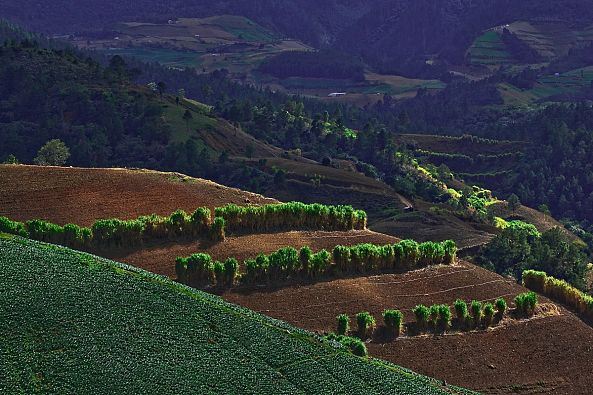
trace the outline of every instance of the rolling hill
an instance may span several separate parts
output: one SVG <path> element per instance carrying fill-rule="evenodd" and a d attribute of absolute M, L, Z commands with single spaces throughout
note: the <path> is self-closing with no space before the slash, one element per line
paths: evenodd
<path fill-rule="evenodd" d="M 395 341 L 385 341 L 380 335 L 366 344 L 370 354 L 455 385 L 495 394 L 516 392 L 543 393 L 550 391 L 561 394 L 587 393 L 590 383 L 587 375 L 580 374 L 581 370 L 592 368 L 587 343 L 593 340 L 593 330 L 570 312 L 542 297 L 541 308 L 536 316 L 525 321 L 511 316 L 489 330 L 417 336 L 405 335 Z M 407 325 L 413 322 L 412 308 L 419 303 L 451 303 L 458 298 L 488 302 L 503 296 L 512 308 L 514 296 L 526 290 L 511 279 L 505 278 L 459 259 L 455 264 L 437 266 L 408 272 L 326 278 L 315 282 L 298 282 L 269 287 L 238 286 L 221 294 L 224 299 L 319 334 L 335 330 L 335 316 L 342 313 L 353 315 L 360 311 L 370 311 L 378 320 L 383 309 L 395 308 L 403 310 Z M 8 180 L 2 186 L 2 214 L 23 220 L 41 217 L 62 223 L 72 221 L 87 224 L 98 218 L 115 215 L 128 218 L 153 212 L 165 214 L 178 207 L 191 210 L 200 205 L 217 206 L 230 202 L 238 204 L 274 202 L 265 198 L 205 181 L 192 179 L 175 174 L 133 170 L 50 168 L 30 166 L 2 166 L 0 181 Z M 308 244 L 314 251 L 324 248 L 330 250 L 336 245 L 347 245 L 367 242 L 380 244 L 397 242 L 396 238 L 366 230 L 343 232 L 303 231 L 254 232 L 246 234 L 228 234 L 224 242 L 214 243 L 201 240 L 169 241 L 126 249 L 111 248 L 98 253 L 175 279 L 175 258 L 201 251 L 220 261 L 232 256 L 243 260 L 287 246 L 301 247 Z M 60 203 L 53 198 L 74 185 L 81 186 Z M 413 226 L 424 232 L 434 232 L 435 225 L 429 223 Z M 33 186 L 19 194 L 18 178 Z M 91 192 L 88 196 L 81 192 L 88 187 Z M 553 359 L 559 363 L 547 363 Z"/>
<path fill-rule="evenodd" d="M 559 20 L 569 25 L 578 25 L 591 20 L 591 8 L 586 1 L 564 0 L 557 2 L 525 1 L 519 3 L 505 0 L 460 2 L 452 0 L 443 2 L 400 0 L 375 0 L 339 2 L 332 1 L 321 4 L 310 0 L 296 0 L 277 2 L 246 0 L 232 2 L 218 2 L 210 0 L 197 0 L 171 3 L 158 0 L 145 0 L 130 4 L 112 1 L 99 4 L 85 0 L 76 4 L 26 0 L 17 6 L 7 3 L 3 9 L 4 15 L 39 31 L 68 34 L 78 31 L 105 29 L 117 22 L 135 20 L 149 20 L 166 23 L 168 19 L 182 17 L 201 17 L 228 14 L 240 15 L 250 18 L 264 26 L 285 36 L 296 38 L 316 47 L 331 46 L 362 57 L 379 71 L 401 71 L 412 74 L 433 73 L 424 63 L 427 58 L 462 63 L 465 52 L 475 38 L 488 28 L 518 20 Z"/>
<path fill-rule="evenodd" d="M 11 317 L 0 322 L 2 353 L 1 364 L 5 373 L 0 380 L 0 389 L 6 393 L 107 393 L 111 392 L 175 394 L 186 392 L 240 394 L 348 393 L 379 394 L 395 390 L 407 394 L 421 393 L 440 394 L 465 392 L 384 362 L 359 358 L 307 332 L 223 301 L 219 298 L 175 283 L 163 277 L 83 253 L 23 239 L 2 235 L 0 239 L 0 277 L 4 290 L 0 310 L 3 317 Z"/>

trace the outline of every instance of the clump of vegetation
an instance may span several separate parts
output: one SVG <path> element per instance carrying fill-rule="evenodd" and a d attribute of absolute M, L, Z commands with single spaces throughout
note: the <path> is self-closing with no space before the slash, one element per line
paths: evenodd
<path fill-rule="evenodd" d="M 213 222 L 211 226 L 211 237 L 213 240 L 220 241 L 224 241 L 225 239 L 225 222 L 224 218 L 219 217 L 215 217 Z"/>
<path fill-rule="evenodd" d="M 537 294 L 534 292 L 526 292 L 516 296 L 514 302 L 515 302 L 517 314 L 524 317 L 529 317 L 533 315 L 538 302 Z"/>
<path fill-rule="evenodd" d="M 45 166 L 63 166 L 66 162 L 70 156 L 70 152 L 68 147 L 60 139 L 54 139 L 49 141 L 40 148 L 38 152 L 37 156 L 34 160 L 35 164 Z"/>
<path fill-rule="evenodd" d="M 437 330 L 445 331 L 449 329 L 451 325 L 451 313 L 450 308 L 449 306 L 445 304 L 440 304 L 442 305 L 438 305 L 437 309 L 438 313 L 437 326 L 436 325 Z"/>
<path fill-rule="evenodd" d="M 525 270 L 522 275 L 522 282 L 525 287 L 540 293 L 544 293 L 546 281 L 548 276 L 545 272 L 533 270 Z"/>
<path fill-rule="evenodd" d="M 428 323 L 429 318 L 431 313 L 429 308 L 423 305 L 417 305 L 413 310 L 414 315 L 415 315 L 417 327 L 419 331 L 423 331 L 427 329 Z"/>
<path fill-rule="evenodd" d="M 299 258 L 300 262 L 303 272 L 308 273 L 309 273 L 310 268 L 311 258 L 313 254 L 313 252 L 311 248 L 307 246 L 305 246 L 300 249 L 299 254 Z"/>
<path fill-rule="evenodd" d="M 468 309 L 467 305 L 465 301 L 460 299 L 457 299 L 454 304 L 454 308 L 456 313 L 456 315 L 460 328 L 464 329 L 466 325 L 469 317 Z"/>
<path fill-rule="evenodd" d="M 507 304 L 504 298 L 498 298 L 495 300 L 495 304 L 497 311 L 497 313 L 500 317 L 501 318 L 503 317 L 507 309 Z"/>
<path fill-rule="evenodd" d="M 554 277 L 562 279 L 583 290 L 587 287 L 586 279 L 590 270 L 588 265 L 590 260 L 588 255 L 581 245 L 572 241 L 562 229 L 554 228 L 542 233 L 538 232 L 535 226 L 519 221 L 509 221 L 508 226 L 485 246 L 481 249 L 476 261 L 481 265 L 500 274 L 513 276 L 520 281 L 524 270 L 544 270 Z M 531 278 L 527 281 L 539 281 L 539 285 L 535 285 L 538 292 L 542 290 L 542 279 Z"/>
<path fill-rule="evenodd" d="M 307 204 L 299 202 L 285 203 L 243 207 L 232 204 L 216 209 L 215 216 L 225 218 L 228 230 L 236 232 L 247 231 L 252 232 L 257 231 L 310 229 L 339 230 L 366 229 L 367 216 L 364 211 L 354 209 L 350 206 L 327 206 L 320 204 Z"/>
<path fill-rule="evenodd" d="M 168 239 L 175 240 L 179 238 L 186 238 L 203 236 L 208 237 L 214 235 L 217 240 L 224 236 L 224 222 L 215 220 L 215 224 L 210 224 L 210 210 L 206 208 L 199 208 L 190 216 L 182 210 L 177 210 L 168 217 L 162 217 L 154 214 L 130 220 L 110 219 L 98 220 L 89 228 L 71 224 L 60 226 L 44 220 L 33 220 L 22 223 L 0 216 L 0 231 L 34 239 L 75 248 L 84 249 L 111 247 L 124 248 L 139 245 L 146 241 Z M 211 232 L 213 228 L 217 228 L 215 232 Z"/>
<path fill-rule="evenodd" d="M 383 313 L 383 317 L 385 325 L 388 329 L 391 335 L 395 337 L 399 337 L 401 332 L 404 316 L 402 312 L 398 310 L 385 310 Z"/>
<path fill-rule="evenodd" d="M 187 284 L 195 286 L 201 286 L 213 284 L 216 277 L 215 272 L 215 265 L 210 255 L 202 253 L 197 253 L 185 258 L 177 258 L 176 263 L 176 271 L 179 279 L 183 278 Z M 218 270 L 224 270 L 220 264 Z"/>
<path fill-rule="evenodd" d="M 361 339 L 365 339 L 372 335 L 372 331 L 376 324 L 375 318 L 368 312 L 361 312 L 356 315 L 356 317 L 358 330 L 358 334 Z"/>
<path fill-rule="evenodd" d="M 337 334 L 340 335 L 345 335 L 349 332 L 350 326 L 350 317 L 346 314 L 341 314 L 336 317 L 337 323 Z"/>
<path fill-rule="evenodd" d="M 362 340 L 357 338 L 331 333 L 324 337 L 326 340 L 333 341 L 337 342 L 345 347 L 353 354 L 360 357 L 364 357 L 368 356 L 368 352 L 366 346 Z"/>
<path fill-rule="evenodd" d="M 523 273 L 523 284 L 528 288 L 535 289 L 549 297 L 574 309 L 579 314 L 584 316 L 589 319 L 593 319 L 593 297 L 572 286 L 568 282 L 549 276 L 545 273 L 531 270 L 528 270 Z M 541 289 L 541 283 L 542 277 L 544 280 L 544 285 Z"/>
<path fill-rule="evenodd" d="M 477 328 L 480 326 L 482 318 L 482 304 L 481 302 L 476 300 L 472 300 L 471 305 L 471 309 L 474 327 Z"/>
<path fill-rule="evenodd" d="M 486 303 L 484 306 L 483 310 L 484 322 L 485 326 L 488 327 L 492 325 L 494 314 L 495 313 L 494 306 L 490 303 Z"/>

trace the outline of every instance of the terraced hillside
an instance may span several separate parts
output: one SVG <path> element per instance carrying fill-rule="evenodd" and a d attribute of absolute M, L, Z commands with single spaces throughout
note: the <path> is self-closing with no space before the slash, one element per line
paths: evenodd
<path fill-rule="evenodd" d="M 587 393 L 590 384 L 588 376 L 579 374 L 580 369 L 592 369 L 587 344 L 593 340 L 593 330 L 569 312 L 543 299 L 541 312 L 530 320 L 506 319 L 492 329 L 442 335 L 404 336 L 395 341 L 386 341 L 380 336 L 367 343 L 370 354 L 418 371 L 449 383 L 479 390 L 485 393 L 510 393 L 520 389 L 534 394 L 549 391 L 562 394 Z M 397 308 L 404 312 L 407 325 L 414 321 L 411 309 L 417 304 L 453 303 L 457 298 L 487 302 L 503 296 L 512 307 L 514 296 L 526 290 L 513 281 L 460 260 L 456 264 L 432 267 L 403 273 L 361 274 L 337 278 L 329 276 L 316 281 L 301 280 L 270 286 L 239 285 L 223 293 L 223 298 L 303 328 L 321 333 L 335 330 L 335 316 L 345 312 L 351 316 L 361 311 L 370 311 L 379 321 L 383 309 Z M 121 169 L 63 169 L 26 166 L 3 166 L 2 170 L 2 214 L 23 220 L 41 217 L 61 223 L 72 221 L 87 225 L 99 218 L 118 216 L 125 218 L 156 212 L 166 215 L 178 207 L 190 211 L 201 205 L 218 206 L 228 203 L 244 204 L 274 202 L 270 199 L 200 180 L 189 179 L 177 174 Z M 281 231 L 228 234 L 224 242 L 211 242 L 204 240 L 169 240 L 137 246 L 130 249 L 110 248 L 99 252 L 105 256 L 176 279 L 174 258 L 204 251 L 220 262 L 232 256 L 242 261 L 289 246 L 295 247 L 310 246 L 314 252 L 324 249 L 332 250 L 334 246 L 370 243 L 381 245 L 396 242 L 397 238 L 366 230 L 350 231 Z M 415 228 L 427 238 L 436 238 L 441 227 L 428 217 L 419 222 L 394 221 L 395 226 L 403 230 Z M 500 216 L 514 215 L 501 203 L 497 209 Z M 458 219 L 460 237 L 467 238 L 464 222 Z M 534 215 L 520 209 L 514 214 L 530 216 Z M 69 191 L 66 199 L 58 199 L 59 193 Z M 427 363 L 427 355 L 437 355 L 431 363 Z M 90 188 L 87 196 L 77 186 Z M 424 210 L 405 214 L 421 216 Z M 19 192 L 23 184 L 31 186 Z M 553 358 L 558 364 L 546 363 Z M 517 370 L 517 366 L 531 367 Z M 485 241 L 489 233 L 484 231 Z"/>
<path fill-rule="evenodd" d="M 586 394 L 591 381 L 580 374 L 584 367 L 593 368 L 593 363 L 589 357 L 593 338 L 593 330 L 565 309 L 559 309 L 550 303 L 545 313 L 530 320 L 504 321 L 489 330 L 439 335 L 403 336 L 395 340 L 386 340 L 379 335 L 367 344 L 370 354 L 405 366 L 428 375 L 489 394 L 522 393 Z M 380 323 L 383 310 L 396 308 L 403 312 L 407 323 L 414 323 L 413 307 L 419 304 L 452 304 L 457 298 L 490 302 L 501 296 L 512 306 L 512 298 L 526 290 L 511 280 L 460 260 L 456 265 L 430 268 L 403 274 L 389 274 L 357 278 L 349 278 L 315 284 L 249 292 L 238 290 L 223 294 L 225 299 L 304 328 L 321 333 L 336 331 L 336 316 L 345 313 L 352 317 L 362 311 L 369 311 Z"/>
<path fill-rule="evenodd" d="M 258 394 L 335 393 L 383 394 L 395 390 L 403 394 L 435 394 L 458 393 L 462 391 L 387 363 L 355 357 L 333 343 L 324 342 L 310 333 L 223 301 L 219 298 L 172 282 L 167 279 L 124 265 L 66 249 L 3 235 L 0 239 L 0 278 L 4 289 L 0 311 L 4 318 L 0 323 L 2 357 L 0 361 L 4 373 L 0 378 L 0 390 L 4 393 L 160 393 Z"/>
<path fill-rule="evenodd" d="M 370 354 L 396 363 L 456 385 L 460 385 L 488 394 L 525 393 L 586 394 L 591 381 L 580 373 L 584 367 L 593 368 L 588 344 L 593 341 L 593 329 L 566 310 L 555 306 L 544 299 L 545 312 L 529 320 L 505 320 L 489 330 L 415 336 L 403 335 L 396 340 L 385 339 L 378 330 L 372 341 L 367 343 Z M 511 307 L 514 296 L 526 290 L 514 281 L 460 260 L 457 265 L 435 267 L 402 274 L 387 274 L 365 277 L 340 279 L 332 281 L 268 290 L 233 290 L 222 295 L 225 299 L 318 333 L 336 331 L 336 316 L 345 313 L 352 317 L 352 328 L 356 327 L 355 314 L 368 310 L 377 320 L 378 325 L 382 323 L 381 313 L 387 309 L 397 309 L 403 312 L 407 323 L 412 325 L 415 321 L 412 309 L 420 303 L 427 305 L 444 303 L 450 305 L 459 297 L 468 302 L 474 299 L 484 302 L 492 302 L 499 297 L 505 298 Z"/>
<path fill-rule="evenodd" d="M 249 203 L 258 204 L 275 202 L 275 200 L 251 193 L 223 186 L 207 180 L 191 178 L 177 173 L 166 173 L 144 170 L 114 169 L 79 169 L 52 167 L 24 166 L 0 166 L 0 182 L 2 186 L 0 214 L 18 220 L 28 220 L 34 218 L 45 219 L 61 225 L 68 223 L 73 223 L 83 226 L 89 226 L 98 219 L 112 218 L 129 219 L 153 213 L 167 215 L 180 208 L 189 212 L 199 207 L 213 208 L 231 203 L 243 205 Z"/>

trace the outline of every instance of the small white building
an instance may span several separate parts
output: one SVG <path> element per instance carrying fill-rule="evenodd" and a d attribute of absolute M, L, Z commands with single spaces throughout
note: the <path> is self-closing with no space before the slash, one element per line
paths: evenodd
<path fill-rule="evenodd" d="M 331 93 L 327 96 L 329 97 L 333 97 L 344 96 L 348 93 L 344 92 L 333 92 L 335 93 Z"/>

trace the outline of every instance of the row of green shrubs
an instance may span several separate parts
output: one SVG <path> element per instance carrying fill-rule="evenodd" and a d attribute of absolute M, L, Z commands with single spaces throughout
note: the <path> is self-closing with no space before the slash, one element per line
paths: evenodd
<path fill-rule="evenodd" d="M 270 204 L 259 206 L 239 206 L 232 204 L 215 209 L 215 216 L 225 218 L 227 229 L 231 232 L 250 232 L 280 230 L 301 230 L 306 229 L 343 231 L 355 229 L 359 230 L 366 229 L 367 221 L 367 213 L 361 210 L 356 210 L 349 206 L 342 205 L 336 206 L 330 206 L 319 204 L 307 204 L 299 202 L 290 202 L 288 203 Z"/>
<path fill-rule="evenodd" d="M 209 208 L 198 208 L 191 215 L 182 210 L 177 210 L 168 217 L 164 217 L 154 214 L 131 220 L 109 219 L 96 221 L 90 228 L 69 224 L 62 226 L 43 220 L 34 220 L 23 222 L 13 221 L 5 217 L 0 217 L 0 231 L 41 241 L 63 245 L 74 248 L 87 248 L 103 246 L 116 247 L 130 247 L 148 240 L 176 239 L 182 237 L 207 237 L 216 241 L 224 240 L 226 228 L 232 231 L 257 231 L 277 229 L 314 229 L 337 230 L 366 229 L 366 213 L 348 206 L 327 206 L 319 204 L 307 204 L 294 202 L 290 203 L 243 207 L 231 205 L 216 209 L 213 220 Z"/>
<path fill-rule="evenodd" d="M 292 247 L 284 247 L 268 255 L 260 254 L 254 259 L 245 260 L 243 270 L 239 276 L 242 283 L 249 285 L 274 283 L 297 279 L 307 279 L 314 280 L 325 276 L 356 273 L 366 273 L 382 271 L 405 270 L 410 270 L 431 265 L 448 264 L 453 263 L 456 252 L 456 245 L 452 240 L 438 243 L 430 242 L 418 243 L 411 240 L 403 240 L 396 244 L 380 246 L 369 244 L 362 244 L 348 247 L 344 246 L 336 246 L 331 254 L 325 250 L 314 253 L 308 245 L 298 250 Z M 190 265 L 190 258 L 201 257 L 200 262 L 208 259 L 203 258 L 204 254 L 195 254 L 187 258 L 179 257 L 176 261 L 176 270 L 179 281 L 193 285 L 208 284 L 207 279 L 215 278 L 210 274 L 202 274 L 202 270 L 213 270 L 210 266 Z"/>
<path fill-rule="evenodd" d="M 550 298 L 566 305 L 574 309 L 579 314 L 589 319 L 593 319 L 593 297 L 585 293 L 574 287 L 565 281 L 547 275 L 544 271 L 527 270 L 522 273 L 522 278 L 524 286 L 530 289 L 545 295 Z"/>
<path fill-rule="evenodd" d="M 199 253 L 186 258 L 177 258 L 176 267 L 176 273 L 179 281 L 183 283 L 201 286 L 214 284 L 219 287 L 231 287 L 235 282 L 239 274 L 239 262 L 234 258 L 228 258 L 225 262 L 214 261 L 209 254 Z"/>
<path fill-rule="evenodd" d="M 467 330 L 476 329 L 482 327 L 490 327 L 494 322 L 495 313 L 501 318 L 507 310 L 506 301 L 502 298 L 497 298 L 494 303 L 483 303 L 473 299 L 469 305 L 464 300 L 458 299 L 454 302 L 453 307 L 457 321 L 457 326 L 459 330 Z M 449 330 L 452 325 L 452 319 L 451 306 L 444 304 L 436 304 L 429 307 L 421 304 L 415 307 L 413 311 L 416 321 L 417 331 L 422 332 L 432 329 L 436 332 Z"/>
<path fill-rule="evenodd" d="M 0 232 L 13 234 L 45 242 L 63 245 L 74 248 L 108 247 L 127 247 L 137 245 L 147 240 L 176 239 L 180 237 L 208 237 L 214 240 L 224 240 L 224 219 L 216 218 L 212 222 L 210 210 L 206 208 L 199 208 L 190 215 L 179 209 L 167 217 L 155 215 L 144 216 L 131 220 L 109 219 L 96 221 L 90 228 L 71 224 L 62 226 L 43 220 L 32 220 L 24 222 L 13 221 L 5 217 L 0 217 Z"/>
<path fill-rule="evenodd" d="M 487 328 L 494 323 L 495 314 L 502 319 L 507 309 L 507 303 L 503 298 L 497 298 L 494 304 L 490 303 L 483 304 L 473 299 L 469 308 L 465 301 L 458 299 L 453 306 L 457 317 L 457 325 L 460 330 L 467 330 L 483 326 Z M 416 320 L 416 329 L 419 334 L 433 328 L 434 332 L 450 330 L 452 323 L 452 315 L 450 306 L 443 304 L 436 304 L 429 307 L 422 305 L 418 305 L 412 310 Z M 398 310 L 384 310 L 382 317 L 388 335 L 392 337 L 400 336 L 404 322 L 404 314 Z M 367 311 L 356 314 L 357 334 L 362 340 L 370 337 L 376 325 L 376 319 Z M 336 317 L 337 323 L 337 335 L 347 335 L 350 330 L 350 317 L 346 314 L 341 314 Z"/>

